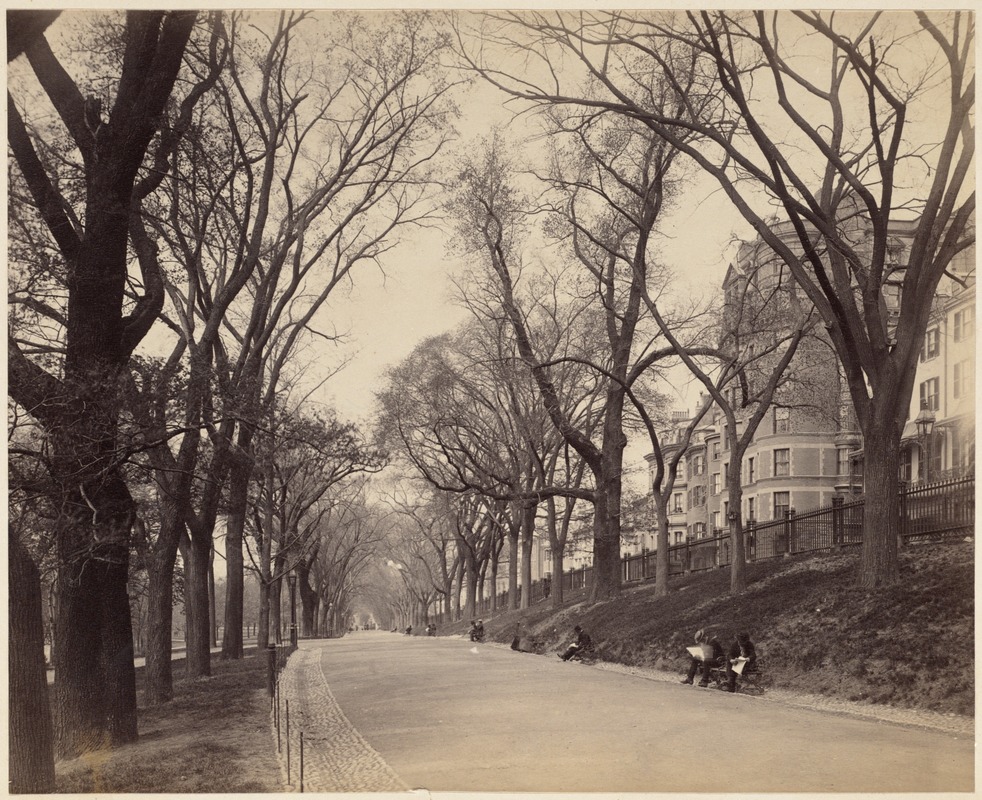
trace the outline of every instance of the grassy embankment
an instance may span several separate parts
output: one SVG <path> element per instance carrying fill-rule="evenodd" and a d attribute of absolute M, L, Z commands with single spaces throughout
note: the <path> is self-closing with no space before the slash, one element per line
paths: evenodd
<path fill-rule="evenodd" d="M 242 661 L 224 661 L 212 658 L 212 677 L 181 681 L 182 661 L 175 662 L 175 700 L 163 706 L 147 708 L 142 701 L 143 668 L 137 668 L 140 741 L 111 752 L 91 754 L 56 764 L 58 793 L 201 793 L 275 792 L 284 790 L 270 726 L 269 700 L 265 690 L 265 660 L 252 651 Z"/>
<path fill-rule="evenodd" d="M 539 641 L 549 657 L 570 641 L 572 624 L 580 623 L 591 634 L 601 659 L 631 666 L 651 667 L 681 674 L 688 664 L 685 650 L 697 628 L 712 626 L 725 644 L 739 630 L 748 630 L 756 643 L 771 686 L 841 699 L 968 715 L 974 715 L 974 542 L 960 542 L 905 551 L 901 557 L 902 578 L 897 584 L 869 592 L 856 586 L 858 552 L 805 556 L 748 565 L 748 591 L 737 596 L 729 595 L 729 569 L 674 578 L 668 597 L 655 597 L 652 584 L 629 588 L 615 600 L 591 606 L 583 604 L 583 592 L 572 595 L 558 611 L 541 604 L 525 611 L 506 611 L 484 621 L 490 640 L 510 643 L 518 620 L 522 620 L 524 641 Z M 463 632 L 467 625 L 444 626 L 439 633 Z"/>

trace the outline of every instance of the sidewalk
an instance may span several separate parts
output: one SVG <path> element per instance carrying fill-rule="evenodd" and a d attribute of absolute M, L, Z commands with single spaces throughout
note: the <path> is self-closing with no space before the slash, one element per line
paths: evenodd
<path fill-rule="evenodd" d="M 279 678 L 281 733 L 286 740 L 286 700 L 290 706 L 290 737 L 291 743 L 290 776 L 293 787 L 299 787 L 299 732 L 304 731 L 304 792 L 405 792 L 409 788 L 362 737 L 343 713 L 330 689 L 320 662 L 320 649 L 305 645 L 302 641 L 298 650 L 291 655 Z M 287 748 L 284 740 L 279 756 L 285 781 L 287 772 Z"/>

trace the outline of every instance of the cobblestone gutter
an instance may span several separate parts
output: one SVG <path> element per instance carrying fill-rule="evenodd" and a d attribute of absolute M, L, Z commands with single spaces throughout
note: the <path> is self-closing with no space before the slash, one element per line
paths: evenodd
<path fill-rule="evenodd" d="M 281 719 L 281 736 L 285 736 L 285 699 L 290 701 L 291 781 L 294 788 L 299 788 L 300 732 L 304 733 L 304 792 L 405 792 L 408 787 L 353 727 L 336 702 L 323 671 L 318 650 L 300 648 L 290 658 L 280 677 Z M 279 755 L 284 778 L 286 774 L 286 747 L 284 742 Z"/>

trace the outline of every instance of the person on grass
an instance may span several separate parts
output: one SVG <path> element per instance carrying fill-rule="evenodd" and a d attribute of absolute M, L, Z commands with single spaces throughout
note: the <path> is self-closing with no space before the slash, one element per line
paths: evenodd
<path fill-rule="evenodd" d="M 565 652 L 558 655 L 562 660 L 567 661 L 579 653 L 592 649 L 592 641 L 590 636 L 584 631 L 580 625 L 576 625 L 573 630 L 576 638 L 568 647 Z"/>

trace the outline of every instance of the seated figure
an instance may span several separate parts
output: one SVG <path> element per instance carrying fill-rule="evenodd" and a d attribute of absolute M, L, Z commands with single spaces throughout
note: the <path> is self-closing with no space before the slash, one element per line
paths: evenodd
<path fill-rule="evenodd" d="M 726 670 L 728 681 L 728 692 L 735 692 L 738 673 L 734 668 L 734 663 L 743 660 L 743 667 L 739 674 L 744 675 L 755 671 L 757 667 L 757 657 L 755 647 L 747 632 L 742 632 L 737 636 L 735 641 L 731 644 L 726 663 Z"/>
<path fill-rule="evenodd" d="M 695 633 L 695 647 L 690 647 L 691 660 L 687 676 L 681 682 L 685 684 L 692 684 L 696 673 L 702 668 L 702 679 L 698 685 L 702 687 L 708 686 L 712 668 L 724 666 L 727 660 L 722 646 L 712 631 L 701 629 Z"/>
<path fill-rule="evenodd" d="M 576 625 L 573 629 L 577 639 L 569 645 L 565 652 L 558 655 L 562 660 L 566 661 L 581 653 L 592 649 L 592 641 L 590 636 L 584 631 L 580 625 Z"/>

